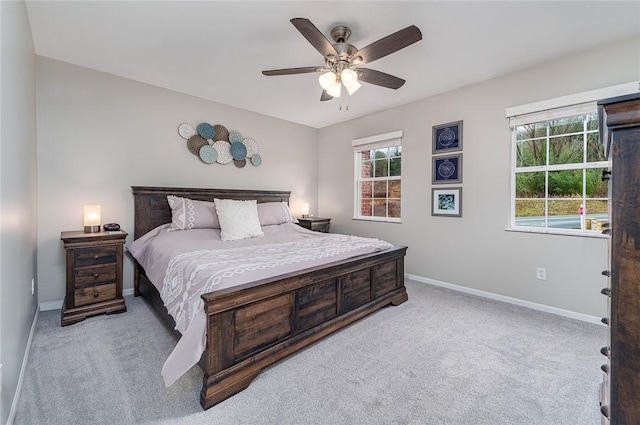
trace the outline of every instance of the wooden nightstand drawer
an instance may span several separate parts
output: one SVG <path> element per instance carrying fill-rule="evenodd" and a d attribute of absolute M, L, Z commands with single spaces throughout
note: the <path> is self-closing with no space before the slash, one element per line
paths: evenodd
<path fill-rule="evenodd" d="M 75 266 L 77 267 L 95 265 L 109 263 L 115 263 L 117 260 L 117 246 L 105 246 L 103 247 L 98 247 L 79 249 L 75 250 Z"/>
<path fill-rule="evenodd" d="M 74 293 L 76 307 L 111 300 L 116 298 L 116 283 L 110 283 L 106 284 L 76 289 L 75 294 Z"/>
<path fill-rule="evenodd" d="M 104 283 L 111 283 L 116 281 L 117 275 L 117 266 L 115 263 L 96 267 L 91 267 L 77 268 L 74 270 L 75 278 L 75 284 L 76 288 L 88 286 L 93 286 Z"/>

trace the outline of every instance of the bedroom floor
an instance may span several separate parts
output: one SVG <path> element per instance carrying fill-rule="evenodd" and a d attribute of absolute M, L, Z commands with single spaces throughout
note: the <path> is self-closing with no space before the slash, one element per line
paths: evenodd
<path fill-rule="evenodd" d="M 204 412 L 198 403 L 202 372 L 196 366 L 169 388 L 164 388 L 160 371 L 176 340 L 140 298 L 126 297 L 127 313 L 111 316 L 101 315 L 61 329 L 59 310 L 39 313 L 14 424 L 295 424 L 336 424 L 569 425 L 599 425 L 598 386 L 602 378 L 600 347 L 606 343 L 607 328 L 407 280 L 409 301 L 397 307 L 385 308 L 269 368 L 259 375 L 248 389 Z"/>

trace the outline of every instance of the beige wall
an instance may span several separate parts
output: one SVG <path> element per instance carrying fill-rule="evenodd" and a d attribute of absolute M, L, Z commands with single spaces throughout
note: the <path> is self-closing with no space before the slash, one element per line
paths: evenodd
<path fill-rule="evenodd" d="M 60 231 L 82 229 L 82 209 L 85 204 L 100 204 L 102 208 L 102 222 L 118 222 L 129 233 L 128 242 L 133 238 L 133 200 L 130 187 L 134 185 L 292 190 L 291 207 L 298 214 L 301 202 L 317 203 L 317 130 L 312 128 L 223 105 L 145 84 L 38 56 L 37 61 L 38 162 L 38 247 L 39 299 L 41 303 L 63 300 L 64 294 L 65 264 Z M 249 165 L 240 169 L 231 164 L 204 164 L 187 150 L 185 141 L 177 133 L 177 125 L 184 122 L 221 124 L 257 141 L 263 161 L 260 167 Z M 125 263 L 124 288 L 132 288 L 132 265 L 128 258 Z"/>
<path fill-rule="evenodd" d="M 318 148 L 319 166 L 319 215 L 332 218 L 332 229 L 337 232 L 384 238 L 393 243 L 409 246 L 405 272 L 422 277 L 595 316 L 606 315 L 605 303 L 599 291 L 607 283 L 600 273 L 606 267 L 607 243 L 605 239 L 510 232 L 505 231 L 509 215 L 510 139 L 504 108 L 637 80 L 640 75 L 640 39 L 635 39 L 536 67 L 511 75 L 443 94 L 390 110 L 319 130 Z M 390 132 L 403 129 L 402 198 L 402 224 L 353 221 L 353 155 L 350 143 L 352 139 Z M 463 119 L 463 218 L 431 217 L 431 126 Z M 536 281 L 535 272 L 537 266 L 547 268 L 547 281 Z"/>
<path fill-rule="evenodd" d="M 35 55 L 29 23 L 24 2 L 9 2 L 1 1 L 0 6 L 1 71 L 0 96 L 0 217 L 0 360 L 2 364 L 0 423 L 6 424 L 15 395 L 31 327 L 37 307 L 36 296 L 31 294 L 31 280 L 36 277 L 36 146 Z"/>

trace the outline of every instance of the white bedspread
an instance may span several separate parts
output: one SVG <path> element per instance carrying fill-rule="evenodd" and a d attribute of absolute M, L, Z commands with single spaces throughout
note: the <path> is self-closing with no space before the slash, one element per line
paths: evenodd
<path fill-rule="evenodd" d="M 264 237 L 235 241 L 221 241 L 219 229 L 197 229 L 168 232 L 169 225 L 160 226 L 132 243 L 127 248 L 145 270 L 148 277 L 157 288 L 166 307 L 176 322 L 176 329 L 183 335 L 164 365 L 162 372 L 166 386 L 170 385 L 198 362 L 206 346 L 206 322 L 201 295 L 212 291 L 283 274 L 389 248 L 391 244 L 380 240 L 344 235 L 312 232 L 292 223 L 263 227 Z"/>

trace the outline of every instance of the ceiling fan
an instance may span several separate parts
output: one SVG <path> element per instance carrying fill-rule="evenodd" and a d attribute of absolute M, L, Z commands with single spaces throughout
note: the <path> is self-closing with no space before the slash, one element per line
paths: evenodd
<path fill-rule="evenodd" d="M 414 25 L 410 26 L 387 36 L 360 49 L 347 42 L 351 34 L 351 29 L 345 26 L 334 27 L 331 31 L 331 36 L 335 43 L 331 43 L 318 29 L 311 21 L 305 18 L 295 18 L 290 21 L 313 47 L 325 57 L 325 65 L 261 71 L 265 76 L 274 76 L 321 72 L 319 83 L 323 89 L 320 101 L 326 101 L 340 96 L 343 85 L 351 95 L 361 87 L 360 81 L 392 89 L 398 89 L 404 84 L 405 80 L 383 72 L 367 68 L 360 67 L 404 48 L 422 39 L 422 32 Z"/>

